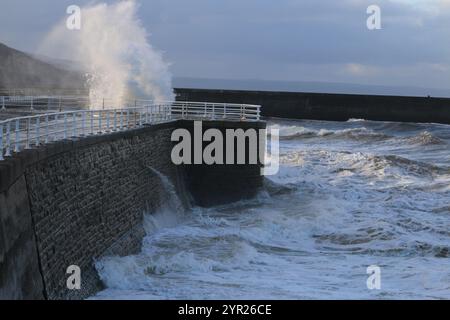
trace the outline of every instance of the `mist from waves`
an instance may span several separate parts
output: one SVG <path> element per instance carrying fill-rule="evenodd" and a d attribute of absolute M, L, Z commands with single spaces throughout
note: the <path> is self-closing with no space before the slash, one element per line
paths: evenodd
<path fill-rule="evenodd" d="M 156 101 L 174 101 L 174 95 L 172 85 L 172 77 L 169 71 L 169 64 L 164 61 L 162 53 L 156 50 L 149 41 L 150 37 L 138 15 L 139 4 L 137 0 L 129 0 L 127 1 L 117 1 L 112 3 L 96 2 L 81 8 L 81 29 L 73 31 L 67 29 L 65 20 L 58 22 L 45 38 L 40 47 L 39 52 L 46 55 L 66 58 L 70 60 L 86 73 L 86 81 L 89 89 L 90 107 L 96 109 L 101 109 L 106 102 L 108 108 L 118 108 L 123 107 L 125 98 L 136 96 Z"/>
<path fill-rule="evenodd" d="M 97 263 L 97 270 L 108 288 L 96 295 L 94 299 L 377 299 L 450 299 L 450 126 L 434 124 L 407 124 L 353 120 L 343 123 L 316 121 L 273 121 L 268 124 L 281 130 L 281 168 L 279 174 L 267 178 L 265 188 L 255 199 L 207 209 L 196 207 L 180 211 L 176 194 L 168 192 L 172 197 L 158 213 L 145 215 L 146 236 L 141 254 L 125 257 L 107 257 Z M 381 290 L 368 290 L 366 267 L 377 264 L 381 269 Z M 171 189 L 168 180 L 165 188 Z"/>

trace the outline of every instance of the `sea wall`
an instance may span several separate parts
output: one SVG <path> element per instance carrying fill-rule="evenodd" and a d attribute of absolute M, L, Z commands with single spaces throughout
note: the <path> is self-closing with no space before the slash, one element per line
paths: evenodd
<path fill-rule="evenodd" d="M 266 117 L 278 117 L 282 118 L 345 121 L 351 118 L 384 121 L 439 123 L 450 124 L 450 98 L 422 97 L 385 96 L 377 95 L 328 94 L 316 93 L 284 92 L 224 90 L 194 89 L 176 88 L 177 99 L 181 101 L 199 101 L 256 104 L 262 106 L 262 115 Z"/>
<path fill-rule="evenodd" d="M 171 160 L 172 143 L 171 134 L 175 128 L 193 129 L 193 121 L 175 121 L 173 122 L 105 135 L 88 137 L 74 141 L 62 141 L 22 152 L 0 163 L 0 299 L 83 299 L 103 288 L 94 266 L 95 260 L 105 255 L 127 255 L 139 252 L 144 234 L 142 220 L 145 212 L 154 212 L 166 197 L 162 181 L 152 168 L 167 176 L 180 194 L 192 194 L 192 197 L 182 197 L 186 203 L 191 200 L 194 205 L 212 205 L 255 195 L 256 190 L 248 191 L 249 187 L 261 185 L 263 179 L 253 165 L 236 165 L 227 169 L 200 165 L 196 168 L 185 165 L 175 166 Z M 67 288 L 67 268 L 73 265 L 81 268 L 81 290 L 71 290 Z M 207 127 L 233 128 L 237 126 L 242 128 L 263 127 L 261 123 L 235 123 L 231 122 L 211 123 L 203 122 Z M 209 190 L 210 200 L 202 202 L 205 190 Z M 228 192 L 232 187 L 243 192 Z M 247 179 L 253 179 L 252 184 L 247 185 Z M 228 188 L 217 188 L 218 183 Z"/>
<path fill-rule="evenodd" d="M 237 153 L 238 142 L 236 138 L 233 142 L 229 141 L 224 141 L 222 153 L 225 157 L 227 153 L 226 147 L 226 143 L 233 143 L 234 147 L 234 156 L 233 161 L 236 165 L 210 164 L 182 165 L 186 187 L 192 196 L 195 203 L 201 206 L 209 206 L 233 202 L 241 199 L 254 197 L 262 186 L 263 181 L 261 174 L 262 165 L 260 159 L 254 164 L 237 165 Z M 265 129 L 267 125 L 263 122 L 237 122 L 207 121 L 202 123 L 202 133 L 212 128 L 217 129 L 221 132 L 222 136 L 226 138 L 226 129 L 232 129 L 234 130 L 241 129 L 248 132 L 247 129 L 253 129 L 258 134 L 260 129 Z M 178 127 L 183 128 L 189 131 L 192 137 L 194 137 L 194 129 L 192 121 L 179 121 Z M 247 163 L 249 159 L 250 139 L 245 139 L 245 156 Z M 256 149 L 258 153 L 261 148 L 265 148 L 265 139 L 259 141 L 259 135 L 256 144 Z M 202 142 L 203 149 L 210 142 Z M 192 150 L 194 150 L 194 138 L 191 142 Z M 190 163 L 194 163 L 193 155 Z"/>

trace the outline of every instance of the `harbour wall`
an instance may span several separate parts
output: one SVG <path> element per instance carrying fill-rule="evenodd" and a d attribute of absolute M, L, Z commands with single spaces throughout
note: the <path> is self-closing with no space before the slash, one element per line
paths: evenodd
<path fill-rule="evenodd" d="M 262 116 L 295 119 L 305 119 L 339 121 L 346 121 L 350 119 L 360 119 L 380 121 L 412 122 L 423 123 L 437 123 L 450 124 L 450 98 L 424 97 L 389 96 L 377 95 L 336 94 L 316 93 L 286 92 L 256 91 L 224 90 L 177 88 L 176 92 L 178 101 L 199 101 L 236 103 L 261 105 Z"/>
<path fill-rule="evenodd" d="M 57 142 L 21 152 L 0 163 L 0 299 L 84 299 L 102 289 L 103 285 L 94 266 L 96 260 L 106 255 L 127 255 L 139 252 L 145 232 L 142 225 L 143 214 L 155 212 L 167 197 L 163 182 L 154 169 L 166 176 L 173 184 L 186 206 L 191 205 L 209 206 L 254 196 L 262 184 L 259 165 L 175 165 L 171 160 L 172 147 L 171 134 L 176 129 L 181 127 L 193 133 L 193 121 L 181 120 L 126 131 Z M 204 129 L 215 128 L 222 130 L 229 128 L 264 128 L 266 124 L 258 122 L 203 121 Z M 67 287 L 67 281 L 71 274 L 67 273 L 69 266 L 78 266 L 81 271 L 81 288 L 72 290 Z"/>

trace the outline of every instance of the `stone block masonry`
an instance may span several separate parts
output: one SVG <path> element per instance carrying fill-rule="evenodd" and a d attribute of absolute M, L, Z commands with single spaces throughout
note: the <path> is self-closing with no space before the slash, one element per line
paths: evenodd
<path fill-rule="evenodd" d="M 118 139 L 111 138 L 105 143 L 97 143 L 91 147 L 74 145 L 72 150 L 56 157 L 41 161 L 27 169 L 26 176 L 33 220 L 36 227 L 37 244 L 46 291 L 49 299 L 61 299 L 85 297 L 99 289 L 101 285 L 92 262 L 92 257 L 99 257 L 119 239 L 126 241 L 126 245 L 116 246 L 123 248 L 123 252 L 115 252 L 121 255 L 135 253 L 139 251 L 144 231 L 141 224 L 144 210 L 152 211 L 159 206 L 160 193 L 163 189 L 160 180 L 147 167 L 152 167 L 175 180 L 177 168 L 170 165 L 170 136 L 173 129 L 167 128 L 149 128 L 137 134 L 122 136 Z M 66 268 L 71 265 L 81 266 L 82 276 L 81 290 L 66 290 Z M 122 238 L 132 229 L 131 237 Z"/>
<path fill-rule="evenodd" d="M 186 121 L 173 122 L 99 136 L 88 137 L 75 141 L 62 141 L 17 154 L 11 159 L 0 163 L 0 299 L 83 299 L 103 288 L 94 266 L 95 260 L 105 255 L 127 255 L 139 252 L 144 234 L 142 223 L 144 211 L 154 212 L 166 197 L 160 177 L 148 168 L 154 168 L 169 178 L 179 194 L 188 194 L 187 188 L 192 188 L 193 202 L 202 205 L 213 205 L 215 200 L 201 202 L 207 195 L 204 190 L 208 190 L 212 199 L 219 199 L 215 194 L 220 193 L 220 203 L 228 189 L 233 190 L 227 201 L 254 195 L 263 178 L 254 166 L 248 168 L 245 175 L 246 165 L 227 169 L 201 166 L 194 168 L 173 165 L 170 157 L 172 148 L 171 135 L 175 128 L 192 126 L 192 122 Z M 69 275 L 65 272 L 71 264 L 81 267 L 81 290 L 67 290 L 66 282 Z M 237 123 L 222 122 L 214 125 L 222 127 L 236 127 Z M 238 123 L 242 127 L 261 127 L 261 123 Z M 218 180 L 234 188 L 217 188 Z M 229 176 L 234 171 L 240 175 Z M 205 177 L 215 177 L 208 181 Z"/>
<path fill-rule="evenodd" d="M 208 165 L 204 164 L 194 165 L 182 165 L 186 185 L 196 204 L 207 207 L 215 205 L 228 203 L 239 200 L 243 198 L 250 198 L 256 195 L 258 191 L 262 186 L 263 180 L 261 177 L 262 164 L 259 160 L 256 164 L 236 165 L 222 165 L 218 164 Z M 266 124 L 262 122 L 247 123 L 243 122 L 203 121 L 202 129 L 203 133 L 211 128 L 218 129 L 221 133 L 225 138 L 227 129 L 253 129 L 257 130 L 266 128 Z M 192 121 L 179 121 L 178 127 L 186 129 L 194 136 Z M 246 159 L 249 159 L 249 152 L 250 148 L 248 139 L 246 141 L 245 149 L 246 153 Z M 237 143 L 235 140 L 234 147 L 234 163 L 237 163 Z M 226 155 L 226 147 L 224 143 L 223 154 Z M 204 149 L 210 142 L 203 142 Z M 259 145 L 260 141 L 258 141 L 257 151 L 261 147 L 266 147 Z M 192 140 L 192 150 L 194 147 L 194 140 Z M 191 164 L 195 161 L 192 159 Z"/>

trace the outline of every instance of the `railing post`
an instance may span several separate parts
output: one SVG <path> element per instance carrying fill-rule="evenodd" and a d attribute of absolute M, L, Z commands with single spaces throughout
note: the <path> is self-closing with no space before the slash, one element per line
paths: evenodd
<path fill-rule="evenodd" d="M 20 148 L 19 144 L 20 134 L 20 120 L 17 119 L 15 125 L 15 145 L 14 152 L 16 152 L 16 153 L 20 151 L 19 148 Z"/>
<path fill-rule="evenodd" d="M 94 112 L 92 109 L 90 112 L 90 129 L 91 135 L 94 135 Z"/>
<path fill-rule="evenodd" d="M 108 111 L 106 111 L 106 132 L 107 132 L 111 131 L 109 130 L 110 128 L 110 112 Z"/>
<path fill-rule="evenodd" d="M 30 134 L 31 120 L 32 119 L 28 118 L 26 124 L 26 140 L 25 149 L 30 149 Z"/>
<path fill-rule="evenodd" d="M 5 98 L 6 97 L 2 96 L 2 110 L 6 110 L 5 103 Z"/>
<path fill-rule="evenodd" d="M 55 114 L 54 124 L 55 123 L 53 126 L 54 129 L 53 140 L 54 141 L 58 140 L 58 116 L 59 115 Z"/>
<path fill-rule="evenodd" d="M 127 115 L 126 119 L 127 121 L 126 128 L 129 129 L 129 109 L 127 109 Z"/>
<path fill-rule="evenodd" d="M 4 160 L 3 153 L 4 152 L 3 149 L 3 124 L 0 124 L 0 161 L 3 161 Z"/>
<path fill-rule="evenodd" d="M 7 122 L 6 131 L 6 149 L 5 156 L 11 156 L 10 138 L 10 128 L 11 130 L 10 126 L 10 122 Z"/>
<path fill-rule="evenodd" d="M 114 131 L 117 131 L 117 112 L 118 111 L 114 110 L 114 128 L 113 126 Z"/>
<path fill-rule="evenodd" d="M 150 110 L 149 116 L 150 118 L 150 123 L 153 123 L 154 118 L 153 113 L 153 105 L 149 105 L 148 107 Z"/>
<path fill-rule="evenodd" d="M 124 117 L 123 113 L 123 109 L 121 109 L 120 112 L 120 126 L 119 130 L 123 130 L 123 115 Z"/>
<path fill-rule="evenodd" d="M 204 103 L 204 118 L 206 118 L 207 114 L 207 103 Z"/>
<path fill-rule="evenodd" d="M 86 116 L 86 112 L 84 111 L 82 111 L 82 136 L 85 136 L 85 128 Z"/>
<path fill-rule="evenodd" d="M 99 111 L 99 129 L 98 133 L 102 133 L 102 111 Z"/>
<path fill-rule="evenodd" d="M 46 124 L 45 133 L 45 143 L 46 145 L 49 141 L 49 115 L 46 115 L 45 120 L 45 126 Z"/>
<path fill-rule="evenodd" d="M 33 98 L 32 96 L 30 102 L 31 100 L 31 110 L 34 110 L 33 103 Z"/>
<path fill-rule="evenodd" d="M 212 107 L 212 120 L 215 120 L 215 105 L 213 102 Z"/>
<path fill-rule="evenodd" d="M 36 136 L 35 142 L 36 140 L 36 146 L 39 146 L 40 144 L 40 119 L 38 116 L 36 119 L 36 126 L 35 130 Z"/>
<path fill-rule="evenodd" d="M 64 139 L 67 139 L 67 113 L 64 113 L 64 137 L 63 135 Z"/>
<path fill-rule="evenodd" d="M 72 118 L 72 133 L 73 137 L 76 137 L 77 136 L 77 132 L 76 117 L 76 112 L 74 112 Z"/>
<path fill-rule="evenodd" d="M 57 141 L 58 139 L 58 116 L 59 115 L 55 114 L 55 117 L 54 122 L 55 120 L 54 131 L 55 131 L 53 135 L 53 141 Z"/>

